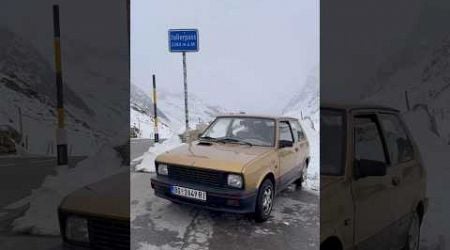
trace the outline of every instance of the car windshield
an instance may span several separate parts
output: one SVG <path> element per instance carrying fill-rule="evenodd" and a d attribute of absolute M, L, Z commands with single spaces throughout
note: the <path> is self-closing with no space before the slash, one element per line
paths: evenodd
<path fill-rule="evenodd" d="M 199 139 L 210 140 L 225 143 L 240 143 L 252 146 L 260 146 L 273 147 L 275 138 L 275 120 L 267 118 L 232 117 L 218 117 L 207 129 Z"/>
<path fill-rule="evenodd" d="M 344 112 L 342 111 L 326 109 L 321 109 L 320 120 L 320 167 L 320 171 L 321 175 L 329 175 L 336 176 L 343 175 L 344 163 L 345 127 L 344 116 Z"/>

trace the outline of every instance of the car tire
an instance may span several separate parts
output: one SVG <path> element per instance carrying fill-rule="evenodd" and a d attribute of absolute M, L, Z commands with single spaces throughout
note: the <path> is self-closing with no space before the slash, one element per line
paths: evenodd
<path fill-rule="evenodd" d="M 270 179 L 266 178 L 263 182 L 258 191 L 258 193 L 254 215 L 254 217 L 255 221 L 259 223 L 262 222 L 266 221 L 270 216 L 273 207 L 274 193 L 274 187 L 273 183 Z"/>
<path fill-rule="evenodd" d="M 419 214 L 415 211 L 412 216 L 410 225 L 408 231 L 408 235 L 407 242 L 404 249 L 407 250 L 417 250 L 419 249 L 420 241 L 420 234 L 421 220 Z"/>

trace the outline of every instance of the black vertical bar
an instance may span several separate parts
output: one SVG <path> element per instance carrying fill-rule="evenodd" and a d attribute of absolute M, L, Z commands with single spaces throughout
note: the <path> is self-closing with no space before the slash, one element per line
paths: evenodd
<path fill-rule="evenodd" d="M 53 15 L 54 33 L 54 37 L 60 38 L 60 30 L 59 13 L 59 6 L 57 5 L 53 5 Z"/>
<path fill-rule="evenodd" d="M 155 142 L 159 142 L 158 124 L 157 106 L 156 88 L 156 78 L 154 74 L 153 75 L 152 77 L 153 81 L 153 100 L 154 118 L 154 124 L 155 128 L 154 135 L 154 140 Z"/>

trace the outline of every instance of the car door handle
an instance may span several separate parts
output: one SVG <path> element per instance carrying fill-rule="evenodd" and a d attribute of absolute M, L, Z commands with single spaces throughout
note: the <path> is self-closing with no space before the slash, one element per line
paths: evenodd
<path fill-rule="evenodd" d="M 401 182 L 399 177 L 395 176 L 392 178 L 392 184 L 395 186 L 399 185 L 400 183 Z"/>
<path fill-rule="evenodd" d="M 295 151 L 298 152 L 299 148 L 295 148 Z"/>

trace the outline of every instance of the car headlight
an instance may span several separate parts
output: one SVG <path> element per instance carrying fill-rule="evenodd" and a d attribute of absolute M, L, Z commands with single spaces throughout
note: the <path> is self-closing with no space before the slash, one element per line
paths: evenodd
<path fill-rule="evenodd" d="M 66 226 L 65 230 L 66 238 L 71 241 L 81 242 L 88 243 L 89 241 L 88 224 L 87 219 L 81 217 L 75 216 L 69 216 L 66 220 Z"/>
<path fill-rule="evenodd" d="M 228 187 L 229 186 L 238 188 L 242 188 L 243 184 L 243 181 L 241 176 L 236 174 L 229 174 L 227 180 Z"/>
<path fill-rule="evenodd" d="M 159 175 L 168 175 L 168 166 L 165 164 L 158 164 L 158 170 L 157 170 Z"/>

